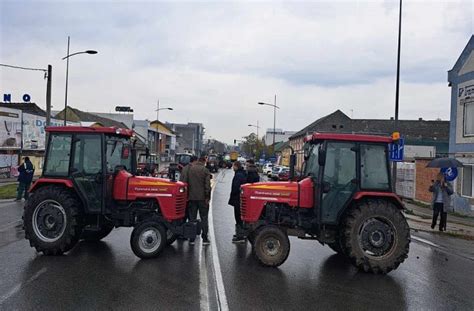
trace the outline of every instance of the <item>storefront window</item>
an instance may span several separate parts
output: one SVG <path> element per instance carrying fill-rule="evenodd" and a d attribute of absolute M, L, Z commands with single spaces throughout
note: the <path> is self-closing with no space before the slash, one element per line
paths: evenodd
<path fill-rule="evenodd" d="M 464 114 L 464 136 L 474 136 L 474 101 L 469 102 L 465 103 Z"/>
<path fill-rule="evenodd" d="M 469 197 L 473 197 L 474 179 L 473 170 L 473 166 L 469 166 L 467 165 L 463 167 L 462 186 L 462 195 L 465 196 Z"/>

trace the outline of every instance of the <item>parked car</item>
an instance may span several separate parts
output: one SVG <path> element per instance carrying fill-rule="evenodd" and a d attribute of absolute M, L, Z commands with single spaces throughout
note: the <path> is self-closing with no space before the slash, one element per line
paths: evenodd
<path fill-rule="evenodd" d="M 278 181 L 289 181 L 289 176 L 290 170 L 288 169 L 283 169 L 278 175 Z M 293 181 L 297 181 L 300 180 L 301 174 L 301 173 L 295 170 L 294 175 Z"/>
<path fill-rule="evenodd" d="M 270 177 L 273 180 L 278 180 L 278 176 L 283 170 L 288 169 L 289 169 L 288 167 L 280 166 L 275 166 L 272 170 Z"/>
<path fill-rule="evenodd" d="M 262 169 L 263 173 L 264 174 L 268 176 L 271 174 L 273 168 L 273 164 L 271 163 L 268 163 L 264 164 Z"/>

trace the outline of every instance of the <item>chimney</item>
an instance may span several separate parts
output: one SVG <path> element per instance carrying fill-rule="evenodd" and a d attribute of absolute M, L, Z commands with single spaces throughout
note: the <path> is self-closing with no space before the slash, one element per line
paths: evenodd
<path fill-rule="evenodd" d="M 423 119 L 421 117 L 417 120 L 422 121 L 423 121 Z"/>
<path fill-rule="evenodd" d="M 394 117 L 390 117 L 390 120 L 394 120 Z"/>

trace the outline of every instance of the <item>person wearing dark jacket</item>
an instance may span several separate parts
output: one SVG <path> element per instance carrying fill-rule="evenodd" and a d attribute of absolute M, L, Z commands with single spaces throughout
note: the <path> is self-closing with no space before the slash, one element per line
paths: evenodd
<path fill-rule="evenodd" d="M 198 161 L 189 166 L 188 171 L 183 181 L 188 184 L 189 215 L 190 221 L 196 221 L 198 211 L 201 222 L 202 232 L 202 244 L 207 245 L 211 244 L 208 238 L 208 222 L 209 204 L 211 193 L 210 179 L 211 175 L 209 171 L 205 166 L 206 159 L 204 157 L 200 157 Z M 191 239 L 189 244 L 193 245 L 195 241 Z"/>
<path fill-rule="evenodd" d="M 441 217 L 439 225 L 439 231 L 446 231 L 447 215 L 447 209 L 450 205 L 450 197 L 453 193 L 452 185 L 448 182 L 446 182 L 443 173 L 438 173 L 437 178 L 430 187 L 429 191 L 433 193 L 432 198 L 433 217 L 432 222 L 431 228 L 434 229 L 436 225 L 438 216 L 439 214 Z"/>
<path fill-rule="evenodd" d="M 230 198 L 228 204 L 234 207 L 234 215 L 236 224 L 235 227 L 235 234 L 232 240 L 233 243 L 244 243 L 245 239 L 242 233 L 242 223 L 240 209 L 240 189 L 241 185 L 247 183 L 247 175 L 245 171 L 242 167 L 242 164 L 238 161 L 233 162 L 233 170 L 236 172 L 233 178 L 231 191 Z"/>
<path fill-rule="evenodd" d="M 24 163 L 21 164 L 18 169 L 19 174 L 18 179 L 19 183 L 17 191 L 17 196 L 15 200 L 16 201 L 21 201 L 22 196 L 24 191 L 24 196 L 25 200 L 28 200 L 29 195 L 28 191 L 32 182 L 34 173 L 34 167 L 29 158 L 30 157 L 25 157 L 24 159 Z"/>
<path fill-rule="evenodd" d="M 251 159 L 247 161 L 247 183 L 255 183 L 260 181 L 260 177 L 256 166 L 254 161 Z"/>
<path fill-rule="evenodd" d="M 184 182 L 188 179 L 189 171 L 190 167 L 196 162 L 198 158 L 197 157 L 193 155 L 192 157 L 191 155 L 190 161 L 182 170 L 180 176 L 180 181 Z M 186 207 L 185 214 L 185 220 L 188 220 L 189 218 L 189 203 Z M 189 192 L 188 193 L 189 195 Z"/>

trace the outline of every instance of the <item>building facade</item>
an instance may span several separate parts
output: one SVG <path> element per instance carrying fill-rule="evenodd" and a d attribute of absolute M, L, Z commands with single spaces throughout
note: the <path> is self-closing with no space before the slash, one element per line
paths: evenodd
<path fill-rule="evenodd" d="M 275 129 L 275 143 L 284 142 L 288 141 L 288 140 L 292 135 L 296 133 L 295 131 L 285 131 L 279 128 Z M 265 144 L 269 146 L 273 144 L 273 128 L 269 129 L 267 129 L 266 133 L 263 139 Z"/>
<path fill-rule="evenodd" d="M 453 208 L 460 213 L 470 214 L 474 213 L 474 36 L 473 35 L 459 57 L 454 66 L 448 73 L 448 81 L 451 88 L 451 114 L 449 148 L 449 153 L 464 164 L 463 168 L 459 169 L 459 174 L 455 186 L 455 193 L 453 201 Z"/>
<path fill-rule="evenodd" d="M 198 156 L 204 151 L 204 126 L 200 123 L 190 123 L 184 124 L 168 123 L 166 124 L 176 135 L 176 153 L 190 153 L 194 154 Z"/>

